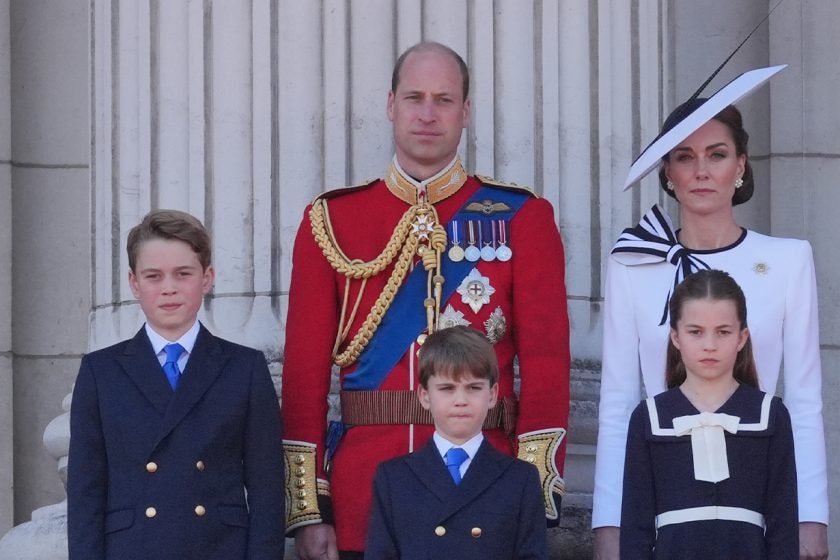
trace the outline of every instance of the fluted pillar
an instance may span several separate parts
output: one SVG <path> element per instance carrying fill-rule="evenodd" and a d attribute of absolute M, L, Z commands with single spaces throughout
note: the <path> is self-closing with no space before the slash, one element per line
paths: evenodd
<path fill-rule="evenodd" d="M 0 426 L 5 427 L 0 432 L 0 536 L 13 526 L 13 430 L 12 325 L 12 258 L 11 131 L 10 96 L 11 90 L 10 61 L 10 16 L 8 0 L 0 0 Z"/>
<path fill-rule="evenodd" d="M 772 179 L 770 196 L 771 224 L 775 234 L 809 239 L 813 246 L 820 308 L 820 340 L 823 375 L 824 420 L 826 427 L 830 508 L 829 547 L 834 557 L 840 549 L 840 463 L 831 459 L 840 453 L 840 436 L 836 428 L 840 423 L 840 382 L 836 373 L 840 365 L 840 259 L 837 249 L 837 210 L 840 206 L 840 189 L 837 181 L 840 176 L 840 118 L 837 111 L 835 93 L 840 86 L 840 60 L 837 56 L 837 29 L 840 24 L 840 4 L 828 1 L 781 4 L 771 22 L 770 59 L 774 63 L 787 63 L 791 66 L 771 82 L 771 106 L 772 110 L 770 164 Z"/>

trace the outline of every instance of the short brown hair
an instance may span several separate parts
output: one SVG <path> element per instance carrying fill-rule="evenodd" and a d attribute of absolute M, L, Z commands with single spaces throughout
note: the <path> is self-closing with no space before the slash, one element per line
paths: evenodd
<path fill-rule="evenodd" d="M 462 84 L 463 100 L 468 99 L 470 77 L 468 68 L 462 57 L 455 51 L 449 47 L 440 43 L 428 41 L 430 42 L 420 42 L 410 47 L 402 53 L 396 62 L 392 72 L 391 91 L 395 93 L 399 84 L 401 68 L 409 55 L 415 52 L 440 52 L 451 56 L 456 62 L 459 68 L 462 78 Z"/>
<path fill-rule="evenodd" d="M 203 225 L 198 219 L 188 213 L 176 210 L 158 209 L 148 213 L 139 224 L 133 227 L 128 234 L 126 247 L 130 269 L 134 272 L 139 248 L 142 243 L 153 239 L 176 240 L 187 243 L 198 256 L 199 262 L 205 271 L 211 263 L 211 242 L 210 237 Z"/>
<path fill-rule="evenodd" d="M 428 388 L 428 382 L 432 375 L 449 375 L 457 382 L 463 375 L 470 375 L 478 379 L 487 379 L 492 387 L 498 382 L 499 370 L 496 354 L 492 344 L 483 334 L 474 329 L 461 325 L 440 330 L 429 336 L 422 345 L 419 354 L 419 382 L 424 388 Z"/>

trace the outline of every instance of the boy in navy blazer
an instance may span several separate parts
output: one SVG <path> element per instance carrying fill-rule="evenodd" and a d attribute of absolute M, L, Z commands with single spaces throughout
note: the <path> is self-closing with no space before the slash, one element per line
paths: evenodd
<path fill-rule="evenodd" d="M 73 392 L 68 477 L 68 535 L 70 560 L 275 560 L 284 557 L 284 470 L 278 400 L 262 353 L 212 336 L 197 320 L 198 311 L 214 280 L 209 236 L 200 222 L 189 214 L 170 210 L 151 211 L 128 235 L 129 284 L 148 321 L 133 338 L 84 356 Z"/>
<path fill-rule="evenodd" d="M 427 338 L 420 350 L 418 397 L 423 408 L 430 411 L 435 427 L 434 439 L 416 452 L 382 463 L 378 468 L 374 479 L 373 504 L 366 544 L 365 560 L 397 559 L 543 559 L 547 557 L 546 527 L 542 492 L 538 471 L 534 466 L 499 452 L 484 438 L 481 429 L 489 410 L 496 404 L 498 389 L 498 365 L 492 345 L 480 332 L 463 325 L 438 331 Z"/>

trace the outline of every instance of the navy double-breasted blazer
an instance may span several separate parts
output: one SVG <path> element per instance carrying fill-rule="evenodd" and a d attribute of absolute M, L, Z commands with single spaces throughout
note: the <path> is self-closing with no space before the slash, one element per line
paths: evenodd
<path fill-rule="evenodd" d="M 264 357 L 260 352 L 214 337 L 202 326 L 176 392 L 171 389 L 143 328 L 134 338 L 84 356 L 74 390 L 71 411 L 71 436 L 68 469 L 68 534 L 70 560 L 237 560 L 278 559 L 283 557 L 285 501 L 281 429 L 278 403 Z"/>
<path fill-rule="evenodd" d="M 547 535 L 542 492 L 537 469 L 528 463 L 499 453 L 485 438 L 459 486 L 455 485 L 435 445 L 433 440 L 414 453 L 382 463 L 378 468 L 374 480 L 372 513 L 367 535 L 365 560 L 399 559 L 403 560 L 455 558 L 462 559 L 543 559 L 547 557 Z"/>

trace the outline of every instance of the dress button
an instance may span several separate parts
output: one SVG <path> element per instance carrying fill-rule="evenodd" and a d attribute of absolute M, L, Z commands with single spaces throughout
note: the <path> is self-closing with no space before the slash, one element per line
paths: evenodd
<path fill-rule="evenodd" d="M 200 517 L 205 515 L 206 514 L 206 510 L 204 506 L 202 505 L 197 505 L 194 509 L 196 516 Z"/>
<path fill-rule="evenodd" d="M 471 529 L 471 536 L 475 538 L 479 538 L 480 537 L 482 533 L 482 529 L 479 527 L 475 527 Z"/>
<path fill-rule="evenodd" d="M 437 526 L 434 531 L 436 535 L 436 536 L 441 537 L 445 535 L 446 531 L 445 527 L 441 526 Z"/>
<path fill-rule="evenodd" d="M 145 513 L 146 517 L 151 519 L 155 517 L 157 513 L 155 508 L 153 507 L 148 507 L 145 511 Z"/>
<path fill-rule="evenodd" d="M 300 500 L 296 502 L 296 506 L 298 510 L 302 511 L 308 508 L 308 502 L 305 500 Z"/>
<path fill-rule="evenodd" d="M 154 462 L 148 462 L 145 467 L 148 473 L 154 473 L 158 470 L 158 465 Z"/>
<path fill-rule="evenodd" d="M 203 472 L 205 469 L 205 465 L 203 461 L 199 460 L 196 464 L 195 466 L 196 468 L 199 472 Z"/>

